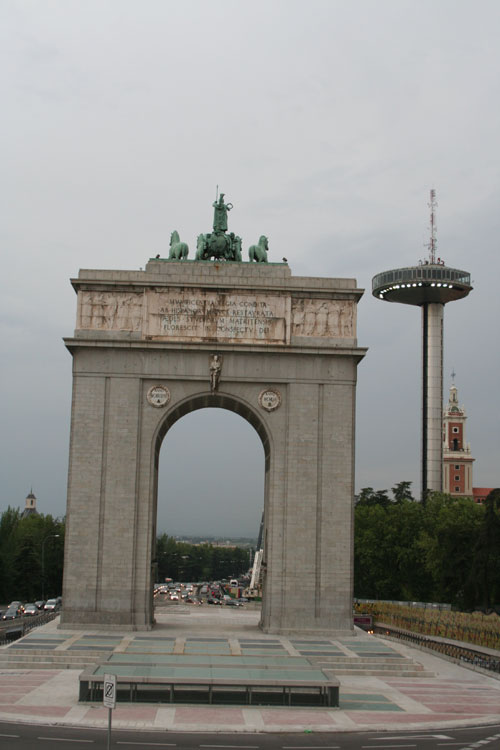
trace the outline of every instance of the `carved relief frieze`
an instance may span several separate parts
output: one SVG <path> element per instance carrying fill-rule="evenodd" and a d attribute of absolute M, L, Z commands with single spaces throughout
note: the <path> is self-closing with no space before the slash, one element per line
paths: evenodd
<path fill-rule="evenodd" d="M 299 299 L 293 299 L 292 304 L 292 335 L 297 336 L 337 338 L 351 338 L 355 336 L 355 305 L 353 301 L 345 300 Z"/>
<path fill-rule="evenodd" d="M 121 292 L 79 291 L 79 303 L 78 328 L 82 329 L 128 331 L 140 331 L 142 327 L 144 292 Z"/>
<path fill-rule="evenodd" d="M 156 289 L 137 292 L 83 290 L 79 292 L 78 329 L 141 332 L 143 337 L 161 340 L 179 340 L 199 342 L 204 340 L 249 343 L 289 343 L 291 336 L 318 338 L 353 338 L 356 334 L 356 304 L 354 300 L 291 298 L 283 294 L 225 293 L 200 289 Z"/>

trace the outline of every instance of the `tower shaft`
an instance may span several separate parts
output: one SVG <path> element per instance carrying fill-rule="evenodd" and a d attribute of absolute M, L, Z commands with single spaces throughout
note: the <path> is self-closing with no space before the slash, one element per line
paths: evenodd
<path fill-rule="evenodd" d="M 443 450 L 442 427 L 443 379 L 443 330 L 444 304 L 435 302 L 422 304 L 422 367 L 423 371 L 422 426 L 422 499 L 424 503 L 428 491 L 442 492 L 442 470 Z"/>

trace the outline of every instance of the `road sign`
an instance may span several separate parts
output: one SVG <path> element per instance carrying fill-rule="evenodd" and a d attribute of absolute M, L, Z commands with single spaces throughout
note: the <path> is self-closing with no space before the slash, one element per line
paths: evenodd
<path fill-rule="evenodd" d="M 114 709 L 116 706 L 116 675 L 104 674 L 103 691 L 103 705 L 108 708 Z"/>

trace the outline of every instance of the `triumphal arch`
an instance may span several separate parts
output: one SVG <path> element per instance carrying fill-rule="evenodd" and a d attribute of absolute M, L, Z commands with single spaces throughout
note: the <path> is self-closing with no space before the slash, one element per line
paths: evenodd
<path fill-rule="evenodd" d="M 73 357 L 73 388 L 63 600 L 61 627 L 91 627 L 139 630 L 152 628 L 159 447 L 168 430 L 184 414 L 203 407 L 219 407 L 239 413 L 257 430 L 265 450 L 265 483 L 264 586 L 261 626 L 265 632 L 287 634 L 347 634 L 352 632 L 354 421 L 357 364 L 366 352 L 356 345 L 356 309 L 361 293 L 354 279 L 294 277 L 286 261 L 270 263 L 266 236 L 247 250 L 251 261 L 242 261 L 242 239 L 226 231 L 229 206 L 222 197 L 214 203 L 214 232 L 197 237 L 196 260 L 189 260 L 187 245 L 173 231 L 169 259 L 152 258 L 142 270 L 81 270 L 72 283 L 78 298 L 75 333 L 64 341 Z"/>

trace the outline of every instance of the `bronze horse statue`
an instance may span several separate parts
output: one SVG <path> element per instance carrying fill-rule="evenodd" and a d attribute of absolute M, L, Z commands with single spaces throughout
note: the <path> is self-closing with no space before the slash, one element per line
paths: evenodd
<path fill-rule="evenodd" d="M 170 242 L 170 246 L 169 259 L 182 260 L 186 259 L 188 255 L 189 250 L 188 245 L 180 240 L 178 232 L 175 229 L 171 234 Z"/>
<path fill-rule="evenodd" d="M 267 253 L 268 249 L 268 239 L 266 236 L 262 235 L 259 240 L 258 244 L 250 246 L 248 252 L 250 261 L 263 262 L 268 262 L 268 258 Z"/>

